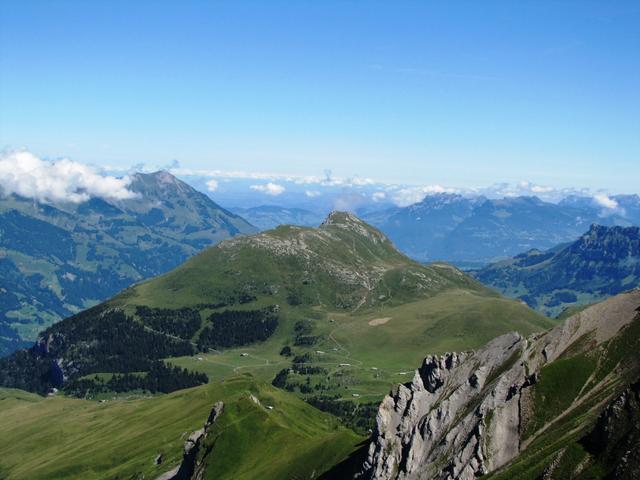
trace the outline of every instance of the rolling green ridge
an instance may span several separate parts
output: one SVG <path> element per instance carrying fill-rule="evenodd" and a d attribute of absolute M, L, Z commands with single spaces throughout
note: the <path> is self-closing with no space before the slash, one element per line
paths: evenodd
<path fill-rule="evenodd" d="M 289 375 L 288 384 L 296 392 L 305 396 L 328 395 L 360 401 L 377 401 L 394 382 L 400 381 L 426 351 L 440 352 L 477 346 L 506 331 L 519 330 L 525 334 L 549 328 L 554 323 L 519 303 L 502 298 L 450 265 L 442 264 L 421 265 L 400 254 L 380 232 L 348 214 L 335 213 L 319 228 L 281 227 L 257 236 L 229 241 L 203 252 L 171 273 L 144 283 L 114 299 L 114 304 L 126 309 L 134 305 L 148 305 L 159 308 L 188 306 L 208 301 L 222 301 L 239 291 L 256 298 L 250 302 L 233 308 L 248 310 L 276 303 L 280 308 L 278 329 L 266 341 L 230 349 L 200 352 L 194 356 L 171 359 L 178 365 L 205 372 L 213 379 L 223 378 L 232 371 L 250 371 L 264 380 L 271 380 L 278 371 L 290 368 L 295 357 L 306 357 L 303 365 L 322 369 L 317 373 Z M 290 358 L 279 355 L 284 346 L 289 346 L 293 353 Z M 314 391 L 301 393 L 300 388 L 308 382 Z M 296 334 L 296 325 L 304 325 L 305 332 Z"/>

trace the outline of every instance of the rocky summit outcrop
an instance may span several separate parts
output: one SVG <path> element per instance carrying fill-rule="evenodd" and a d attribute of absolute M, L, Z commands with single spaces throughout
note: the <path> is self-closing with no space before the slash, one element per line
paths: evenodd
<path fill-rule="evenodd" d="M 524 433 L 529 427 L 536 397 L 531 393 L 541 378 L 543 367 L 582 350 L 594 350 L 619 335 L 638 319 L 640 292 L 636 290 L 613 298 L 577 314 L 549 332 L 525 338 L 516 333 L 507 334 L 493 340 L 480 350 L 426 357 L 410 383 L 396 386 L 380 405 L 377 417 L 377 427 L 369 447 L 367 459 L 358 477 L 372 479 L 415 479 L 470 480 L 499 469 L 515 459 L 548 425 L 537 426 L 535 432 Z M 610 388 L 614 383 L 610 373 L 598 382 L 594 373 L 583 387 L 575 402 L 567 406 L 565 413 L 578 405 L 580 400 L 600 391 L 605 382 Z"/>
<path fill-rule="evenodd" d="M 189 436 L 184 445 L 183 459 L 180 465 L 160 476 L 155 480 L 202 480 L 204 472 L 204 465 L 203 460 L 209 452 L 204 451 L 204 444 L 211 427 L 223 412 L 224 408 L 224 403 L 220 401 L 215 403 L 204 426 L 200 429 L 195 431 Z"/>

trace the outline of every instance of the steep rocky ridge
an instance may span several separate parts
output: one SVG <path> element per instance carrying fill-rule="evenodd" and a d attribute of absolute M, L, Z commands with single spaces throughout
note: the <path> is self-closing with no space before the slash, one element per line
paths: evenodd
<path fill-rule="evenodd" d="M 598 412 L 625 387 L 630 379 L 637 378 L 639 363 L 636 350 L 640 345 L 640 291 L 636 290 L 610 299 L 578 313 L 550 331 L 525 338 L 517 334 L 506 334 L 492 341 L 478 351 L 426 357 L 410 383 L 396 386 L 382 402 L 377 417 L 377 426 L 361 476 L 373 479 L 471 479 L 499 470 L 524 455 L 537 455 L 537 466 L 551 464 L 558 451 L 587 432 Z M 584 462 L 595 461 L 585 453 Z"/>
<path fill-rule="evenodd" d="M 474 273 L 477 278 L 487 285 L 497 289 L 503 294 L 523 300 L 530 306 L 548 315 L 557 315 L 569 306 L 594 303 L 621 292 L 640 286 L 640 229 L 636 227 L 609 227 L 593 224 L 590 229 L 574 242 L 558 246 L 548 251 L 532 250 L 509 259 L 492 264 Z"/>

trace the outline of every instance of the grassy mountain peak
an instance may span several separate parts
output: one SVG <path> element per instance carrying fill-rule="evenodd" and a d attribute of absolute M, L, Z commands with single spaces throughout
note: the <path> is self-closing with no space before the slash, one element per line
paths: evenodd
<path fill-rule="evenodd" d="M 284 226 L 254 235 L 230 239 L 202 252 L 169 274 L 142 284 L 124 294 L 126 301 L 164 307 L 219 302 L 239 292 L 258 298 L 270 297 L 270 302 L 284 302 L 294 305 L 322 305 L 352 310 L 375 305 L 403 302 L 425 297 L 447 288 L 460 287 L 481 290 L 482 286 L 452 267 L 422 265 L 399 253 L 385 235 L 350 213 L 332 212 L 318 228 Z"/>

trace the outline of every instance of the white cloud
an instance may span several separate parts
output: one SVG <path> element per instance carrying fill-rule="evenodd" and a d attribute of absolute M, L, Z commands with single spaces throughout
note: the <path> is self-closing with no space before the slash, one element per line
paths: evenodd
<path fill-rule="evenodd" d="M 353 178 L 348 180 L 349 181 L 354 185 L 359 186 L 371 185 L 376 183 L 373 179 L 369 178 L 361 178 L 357 176 Z"/>
<path fill-rule="evenodd" d="M 566 188 L 558 188 L 550 186 L 537 184 L 527 181 L 522 181 L 516 184 L 504 183 L 497 183 L 486 187 L 469 189 L 466 193 L 477 195 L 482 195 L 491 198 L 516 197 L 519 196 L 536 196 L 544 201 L 551 202 L 557 202 L 571 195 L 584 196 L 592 196 L 588 189 Z"/>
<path fill-rule="evenodd" d="M 392 199 L 396 205 L 403 207 L 416 203 L 421 202 L 426 196 L 435 194 L 450 193 L 456 193 L 457 189 L 442 186 L 440 185 L 426 185 L 428 186 L 402 188 L 392 193 Z"/>
<path fill-rule="evenodd" d="M 213 192 L 215 192 L 218 188 L 219 185 L 217 180 L 212 178 L 206 182 L 206 184 L 208 191 Z"/>
<path fill-rule="evenodd" d="M 593 195 L 593 200 L 598 206 L 602 207 L 602 211 L 599 214 L 600 217 L 607 217 L 613 215 L 617 215 L 626 216 L 626 212 L 624 208 L 622 208 L 616 200 L 610 197 L 605 193 L 600 192 Z"/>
<path fill-rule="evenodd" d="M 170 165 L 163 165 L 137 164 L 132 168 L 136 171 L 152 172 L 164 168 L 174 175 L 181 177 L 215 178 L 219 181 L 229 180 L 261 180 L 271 182 L 291 183 L 297 185 L 309 185 L 309 188 L 332 187 L 367 187 L 377 185 L 383 187 L 385 183 L 371 178 L 355 176 L 351 177 L 341 177 L 333 176 L 329 170 L 325 170 L 324 176 L 312 175 L 302 175 L 236 170 L 206 169 L 198 169 L 183 167 L 175 159 Z M 129 172 L 133 169 L 113 166 L 107 169 L 113 172 Z"/>
<path fill-rule="evenodd" d="M 205 177 L 223 179 L 236 179 L 282 181 L 290 182 L 298 184 L 319 184 L 323 181 L 321 177 L 313 176 L 306 176 L 270 173 L 264 172 L 233 171 L 214 169 L 195 169 L 179 167 L 177 168 L 170 168 L 169 172 L 177 176 L 188 177 Z M 144 165 L 144 170 L 154 171 L 160 167 Z"/>
<path fill-rule="evenodd" d="M 343 196 L 347 190 L 365 193 L 371 201 L 379 201 L 383 198 L 376 192 L 386 192 L 386 199 L 401 207 L 420 202 L 427 196 L 442 193 L 455 193 L 471 197 L 483 196 L 494 199 L 499 198 L 523 196 L 536 196 L 544 201 L 556 203 L 569 196 L 593 197 L 595 192 L 589 189 L 572 187 L 564 188 L 538 184 L 528 181 L 512 182 L 514 183 L 503 182 L 485 186 L 460 188 L 443 186 L 438 184 L 423 186 L 407 184 L 395 184 L 356 175 L 351 177 L 336 177 L 327 169 L 323 176 L 282 174 L 241 171 L 229 171 L 213 169 L 195 169 L 185 168 L 174 162 L 171 166 L 170 172 L 188 181 L 194 178 L 206 184 L 208 179 L 214 179 L 218 182 L 230 182 L 247 180 L 251 183 L 256 181 L 269 182 L 263 185 L 253 184 L 251 189 L 275 196 L 284 192 L 304 194 L 309 198 Z M 135 169 L 145 171 L 154 171 L 159 168 L 139 164 Z M 604 206 L 603 212 L 613 213 L 613 209 Z M 616 213 L 624 212 L 622 208 L 617 207 Z M 246 188 L 246 184 L 242 184 L 242 188 Z"/>
<path fill-rule="evenodd" d="M 521 181 L 514 190 L 516 195 L 540 195 L 549 194 L 555 192 L 556 190 L 555 188 L 548 186 L 536 184 L 526 181 Z"/>
<path fill-rule="evenodd" d="M 374 202 L 378 202 L 384 200 L 386 197 L 386 192 L 382 191 L 377 191 L 372 194 L 372 198 Z"/>
<path fill-rule="evenodd" d="M 281 194 L 285 191 L 285 187 L 276 183 L 268 182 L 267 184 L 257 185 L 252 185 L 249 187 L 253 190 L 257 191 L 273 196 L 277 196 Z"/>
<path fill-rule="evenodd" d="M 534 193 L 539 194 L 550 193 L 556 190 L 552 187 L 543 186 L 537 185 L 532 185 L 530 190 Z"/>
<path fill-rule="evenodd" d="M 99 197 L 107 199 L 118 200 L 133 198 L 137 195 L 127 188 L 131 180 L 127 177 L 119 178 L 103 174 L 93 167 L 67 159 L 52 161 L 43 160 L 27 151 L 11 151 L 0 154 L 0 186 L 5 194 L 17 194 L 21 196 L 42 201 L 64 201 L 79 203 L 87 200 L 92 197 Z"/>
<path fill-rule="evenodd" d="M 618 208 L 618 203 L 616 200 L 609 197 L 605 194 L 601 193 L 593 196 L 596 203 L 604 208 L 612 210 Z"/>

